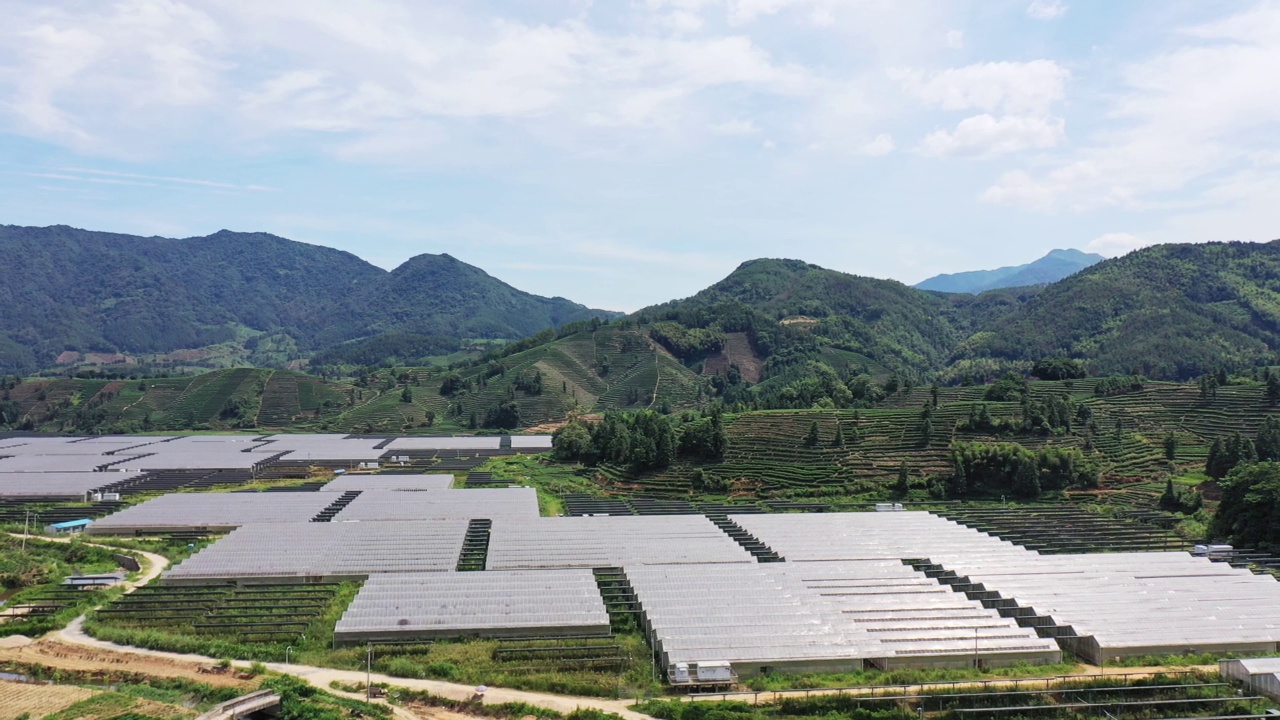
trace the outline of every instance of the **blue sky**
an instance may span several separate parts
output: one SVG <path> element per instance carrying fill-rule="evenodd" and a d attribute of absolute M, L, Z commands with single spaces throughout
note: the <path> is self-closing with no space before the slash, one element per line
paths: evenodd
<path fill-rule="evenodd" d="M 344 249 L 389 269 L 415 254 L 447 252 L 525 290 L 624 311 L 694 293 L 754 257 L 794 257 L 848 272 L 915 282 L 934 274 L 1027 262 L 1058 246 L 1116 254 L 1151 243 L 1280 238 L 1280 91 L 1280 2 L 1040 0 L 925 2 L 895 0 L 661 0 L 464 2 L 283 0 L 0 2 L 0 224 L 59 224 L 144 235 L 195 236 L 223 229 L 261 231 Z"/>

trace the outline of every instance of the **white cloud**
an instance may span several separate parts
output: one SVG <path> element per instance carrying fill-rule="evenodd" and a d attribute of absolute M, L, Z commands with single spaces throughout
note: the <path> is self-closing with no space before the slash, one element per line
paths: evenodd
<path fill-rule="evenodd" d="M 964 46 L 964 34 L 962 30 L 952 29 L 946 32 L 944 41 L 945 47 L 952 49 L 962 49 Z"/>
<path fill-rule="evenodd" d="M 1066 83 L 1071 73 L 1053 60 L 1040 59 L 1027 62 L 990 62 L 949 69 L 929 75 L 914 70 L 891 70 L 890 77 L 899 83 L 905 92 L 926 104 L 949 110 L 979 109 L 988 112 L 1002 111 L 1012 113 L 1047 113 L 1051 107 L 1064 99 Z"/>
<path fill-rule="evenodd" d="M 1154 243 L 1145 239 L 1129 233 L 1117 232 L 1119 233 L 1108 233 L 1100 236 L 1089 242 L 1085 247 L 1085 251 L 1100 254 L 1109 257 L 1115 257 Z"/>
<path fill-rule="evenodd" d="M 711 131 L 716 135 L 729 136 L 745 136 L 759 134 L 761 130 L 751 120 L 736 119 L 716 124 L 711 127 Z"/>
<path fill-rule="evenodd" d="M 890 154 L 895 148 L 895 144 L 891 135 L 883 133 L 878 135 L 870 141 L 862 146 L 860 150 L 861 154 L 873 157 L 880 157 Z"/>
<path fill-rule="evenodd" d="M 1028 150 L 1049 148 L 1058 144 L 1065 136 L 1065 124 L 1064 120 L 1029 116 L 1005 116 L 997 118 L 987 113 L 963 119 L 953 131 L 938 130 L 926 136 L 922 141 L 919 149 L 922 154 L 934 156 L 963 155 L 992 156 Z"/>
<path fill-rule="evenodd" d="M 803 108 L 828 84 L 803 65 L 779 61 L 747 34 L 697 33 L 704 4 L 694 0 L 654 3 L 654 12 L 682 12 L 677 34 L 637 32 L 627 26 L 605 30 L 571 16 L 544 21 L 508 19 L 446 8 L 389 1 L 362 3 L 226 0 L 192 9 L 178 0 L 132 0 L 92 14 L 36 9 L 14 14 L 0 31 L 0 91 L 12 98 L 0 106 L 0 118 L 26 134 L 87 149 L 157 148 L 197 137 L 199 124 L 218 125 L 217 138 L 230 143 L 291 131 L 344 134 L 335 151 L 348 157 L 375 157 L 387 143 L 412 137 L 417 130 L 436 136 L 442 122 L 484 118 L 508 124 L 544 141 L 557 137 L 567 144 L 583 142 L 583 128 L 691 131 L 711 124 L 705 116 L 719 104 L 707 95 L 731 90 L 744 98 L 775 96 Z M 199 109 L 200 123 L 180 122 L 171 111 Z M 442 146 L 437 141 L 412 143 L 429 152 Z M 458 131 L 475 132 L 474 122 Z"/>
<path fill-rule="evenodd" d="M 1148 59 L 1120 67 L 1118 74 L 1123 86 L 1114 94 L 1103 131 L 1043 169 L 1009 171 L 982 194 L 987 202 L 1022 205 L 1048 210 L 1060 207 L 1081 211 L 1102 207 L 1140 208 L 1155 205 L 1165 207 L 1213 200 L 1212 188 L 1234 177 L 1233 170 L 1253 166 L 1273 146 L 1275 125 L 1280 122 L 1280 93 L 1275 92 L 1271 68 L 1280 67 L 1280 5 L 1266 4 L 1219 22 L 1184 29 L 1175 35 L 1179 44 Z M 1196 183 L 1204 183 L 1207 189 L 1179 199 L 1176 195 Z M 1276 170 L 1264 170 L 1254 181 L 1273 175 Z"/>
<path fill-rule="evenodd" d="M 1040 20 L 1054 20 L 1062 17 L 1067 13 L 1068 7 L 1065 3 L 1060 0 L 1033 0 L 1026 10 L 1028 16 Z"/>

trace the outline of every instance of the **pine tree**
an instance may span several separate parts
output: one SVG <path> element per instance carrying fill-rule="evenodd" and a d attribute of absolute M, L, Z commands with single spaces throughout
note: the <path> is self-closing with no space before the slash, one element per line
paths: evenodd
<path fill-rule="evenodd" d="M 900 465 L 895 486 L 895 491 L 899 497 L 904 497 L 908 494 L 910 489 L 909 478 L 909 473 L 907 464 L 904 459 Z"/>
<path fill-rule="evenodd" d="M 1274 406 L 1280 403 L 1280 375 L 1272 374 L 1268 374 L 1265 391 L 1265 396 L 1269 404 Z"/>
<path fill-rule="evenodd" d="M 818 422 L 815 419 L 811 424 L 809 429 L 804 439 L 804 445 L 811 448 L 819 446 L 820 440 L 820 430 Z"/>
<path fill-rule="evenodd" d="M 1255 441 L 1255 447 L 1257 456 L 1260 461 L 1280 461 L 1280 419 L 1275 416 L 1268 416 L 1260 428 Z"/>
<path fill-rule="evenodd" d="M 1159 503 L 1162 508 L 1168 510 L 1175 510 L 1178 506 L 1178 501 L 1173 482 L 1172 476 L 1166 477 L 1166 485 L 1165 490 L 1160 499 Z"/>
<path fill-rule="evenodd" d="M 1176 459 L 1177 445 L 1178 447 L 1177 439 L 1173 432 L 1169 432 L 1164 439 L 1163 445 L 1166 458 L 1168 461 L 1172 462 Z"/>
<path fill-rule="evenodd" d="M 1216 479 L 1220 479 L 1225 476 L 1226 472 L 1222 467 L 1224 460 L 1224 449 L 1223 444 L 1220 438 L 1215 438 L 1209 449 L 1205 467 L 1205 473 L 1211 477 Z"/>
<path fill-rule="evenodd" d="M 412 393 L 409 386 L 405 385 L 402 391 L 400 398 L 400 402 L 405 403 L 412 403 Z"/>
<path fill-rule="evenodd" d="M 1041 488 L 1038 469 L 1033 459 L 1025 459 L 1019 462 L 1014 475 L 1012 485 L 1012 490 L 1015 495 L 1024 499 L 1037 499 L 1041 493 Z"/>
<path fill-rule="evenodd" d="M 835 436 L 833 443 L 833 447 L 842 448 L 845 446 L 845 440 L 842 423 L 838 418 L 836 424 Z"/>

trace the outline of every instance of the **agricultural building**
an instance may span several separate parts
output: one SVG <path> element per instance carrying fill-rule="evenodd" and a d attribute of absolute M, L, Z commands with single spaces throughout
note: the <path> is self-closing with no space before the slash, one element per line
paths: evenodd
<path fill-rule="evenodd" d="M 449 489 L 430 489 L 417 491 L 383 490 L 364 490 L 334 516 L 333 522 L 367 521 L 417 520 L 427 518 L 502 518 L 511 517 L 537 519 L 539 514 L 536 491 L 527 487 L 453 490 Z"/>
<path fill-rule="evenodd" d="M 456 567 L 469 521 L 462 519 L 436 519 L 431 521 L 342 522 L 297 522 L 245 525 L 169 570 L 163 576 L 167 584 L 197 584 L 232 580 L 250 583 L 311 582 L 362 579 L 381 573 L 414 573 L 451 571 Z"/>
<path fill-rule="evenodd" d="M 442 490 L 451 488 L 455 478 L 449 474 L 404 474 L 382 473 L 373 475 L 365 474 L 357 474 L 341 476 L 323 486 L 321 490 L 325 492 L 334 492 L 376 490 L 399 490 L 404 491 L 427 490 Z"/>
<path fill-rule="evenodd" d="M 506 569 L 623 567 L 631 564 L 726 563 L 754 563 L 751 555 L 702 515 L 682 515 L 654 517 L 598 517 L 504 518 L 494 520 L 488 550 L 488 569 Z"/>
<path fill-rule="evenodd" d="M 334 642 L 347 643 L 470 636 L 514 637 L 609 636 L 610 621 L 592 572 L 583 568 L 566 570 L 420 573 L 371 576 L 337 624 Z"/>
<path fill-rule="evenodd" d="M 1225 679 L 1242 684 L 1250 692 L 1266 696 L 1280 702 L 1280 658 L 1252 658 L 1219 660 L 1220 672 Z"/>
<path fill-rule="evenodd" d="M 44 527 L 45 534 L 52 535 L 58 535 L 77 534 L 85 531 L 93 521 L 90 519 L 87 518 L 53 523 Z"/>
<path fill-rule="evenodd" d="M 96 535 L 124 535 L 192 531 L 224 532 L 244 525 L 307 522 L 335 501 L 333 493 L 179 493 L 160 496 L 103 518 L 90 527 L 89 533 Z"/>
<path fill-rule="evenodd" d="M 110 483 L 127 480 L 141 476 L 140 472 L 121 473 L 75 472 L 0 472 L 0 497 L 10 499 L 83 501 L 93 491 Z"/>

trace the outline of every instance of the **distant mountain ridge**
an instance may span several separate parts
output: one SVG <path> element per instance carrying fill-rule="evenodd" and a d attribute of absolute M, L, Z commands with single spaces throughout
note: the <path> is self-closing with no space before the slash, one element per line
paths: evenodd
<path fill-rule="evenodd" d="M 1022 265 L 939 275 L 929 278 L 913 286 L 918 289 L 954 293 L 966 293 L 975 294 L 989 290 L 1047 284 L 1056 282 L 1106 259 L 1104 256 L 1073 249 L 1055 249 L 1036 261 Z"/>
<path fill-rule="evenodd" d="M 261 233 L 218 232 L 204 237 L 176 239 L 87 231 L 65 226 L 38 227 L 0 226 L 0 255 L 6 258 L 0 289 L 0 372 L 25 372 L 51 366 L 64 351 L 134 354 L 160 353 L 225 344 L 257 345 L 259 335 L 273 336 L 271 347 L 285 347 L 296 357 L 343 342 L 392 332 L 461 338 L 519 338 L 576 320 L 615 318 L 619 313 L 595 310 L 562 298 L 547 298 L 526 293 L 448 255 L 418 255 L 389 273 L 349 253 Z"/>

